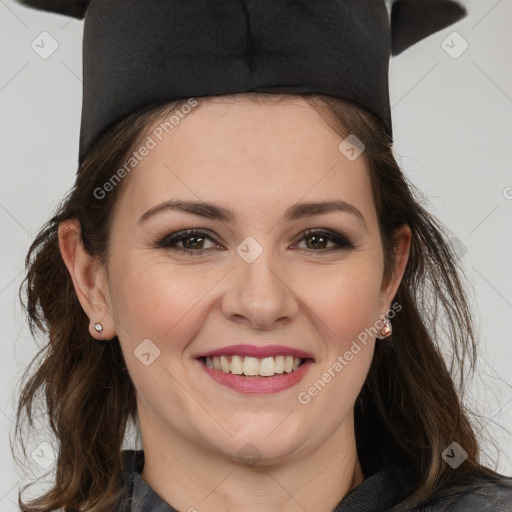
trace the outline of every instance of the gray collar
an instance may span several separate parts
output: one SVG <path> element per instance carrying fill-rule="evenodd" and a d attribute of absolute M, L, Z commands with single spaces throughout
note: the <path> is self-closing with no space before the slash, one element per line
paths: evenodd
<path fill-rule="evenodd" d="M 372 475 L 368 477 L 357 487 L 348 493 L 332 512 L 381 512 L 390 510 L 401 502 L 411 493 L 411 489 L 413 472 L 408 468 L 404 468 L 397 465 L 392 465 L 380 469 Z M 125 503 L 119 512 L 179 512 L 160 497 L 140 475 L 144 466 L 144 450 L 123 450 L 122 454 L 123 460 L 123 476 L 126 487 Z M 396 512 L 401 508 L 395 508 Z"/>

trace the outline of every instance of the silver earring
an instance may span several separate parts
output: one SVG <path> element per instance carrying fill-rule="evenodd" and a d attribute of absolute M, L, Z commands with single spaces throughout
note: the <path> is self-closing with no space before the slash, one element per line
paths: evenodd
<path fill-rule="evenodd" d="M 95 332 L 102 333 L 103 331 L 103 327 L 101 323 L 97 322 L 96 324 L 95 322 L 94 329 L 97 331 Z"/>
<path fill-rule="evenodd" d="M 378 338 L 382 340 L 391 336 L 392 332 L 392 326 L 391 322 L 387 316 L 383 318 L 382 317 L 383 326 L 381 330 L 380 331 Z"/>

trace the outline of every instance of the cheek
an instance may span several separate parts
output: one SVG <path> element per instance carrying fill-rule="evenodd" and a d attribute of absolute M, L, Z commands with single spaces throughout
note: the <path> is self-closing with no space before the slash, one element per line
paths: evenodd
<path fill-rule="evenodd" d="M 350 271 L 340 271 L 329 280 L 317 279 L 317 283 L 324 284 L 324 289 L 317 287 L 314 295 L 310 290 L 308 297 L 318 319 L 315 324 L 317 330 L 321 335 L 325 349 L 317 372 L 304 382 L 298 391 L 297 398 L 300 406 L 310 411 L 324 411 L 324 428 L 328 429 L 340 424 L 347 418 L 366 378 L 372 359 L 375 344 L 370 329 L 378 319 L 380 282 L 379 265 L 354 265 Z"/>
<path fill-rule="evenodd" d="M 132 256 L 123 258 L 111 273 L 112 279 L 116 284 L 112 299 L 114 319 L 126 363 L 139 398 L 157 414 L 168 410 L 172 402 L 174 408 L 185 410 L 193 406 L 187 395 L 180 392 L 181 386 L 176 385 L 176 375 L 180 375 L 180 382 L 184 377 L 184 351 L 201 327 L 202 299 L 215 282 L 211 277 L 197 273 L 193 275 L 175 268 L 166 263 L 156 263 Z"/>
<path fill-rule="evenodd" d="M 312 308 L 324 327 L 323 332 L 325 340 L 329 340 L 329 350 L 341 350 L 367 328 L 373 326 L 379 317 L 381 281 L 381 268 L 376 260 L 361 261 L 357 263 L 353 262 L 345 268 L 331 269 L 329 274 L 317 275 L 311 274 L 315 277 L 303 284 L 300 293 L 305 303 Z"/>
<path fill-rule="evenodd" d="M 184 334 L 190 335 L 189 331 L 194 324 L 194 309 L 201 301 L 213 283 L 209 284 L 210 278 L 202 273 L 200 278 L 199 273 L 192 275 L 163 263 L 144 263 L 143 259 L 131 258 L 124 258 L 112 273 L 112 281 L 116 283 L 112 299 L 114 319 L 125 339 L 129 340 L 131 346 L 135 346 L 145 339 L 151 339 L 159 348 L 164 348 L 164 340 L 173 339 L 171 346 L 165 345 L 166 349 L 182 349 L 180 339 L 185 343 Z"/>

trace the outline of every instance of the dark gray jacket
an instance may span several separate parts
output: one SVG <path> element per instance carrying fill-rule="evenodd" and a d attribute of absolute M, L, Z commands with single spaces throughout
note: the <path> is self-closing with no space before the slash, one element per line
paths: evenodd
<path fill-rule="evenodd" d="M 411 493 L 410 489 L 412 472 L 402 467 L 394 465 L 378 471 L 364 480 L 361 484 L 346 495 L 332 512 L 512 512 L 512 477 L 501 476 L 500 482 L 493 482 L 476 476 L 461 489 L 445 493 L 442 498 L 428 500 L 421 505 L 412 508 L 404 505 L 403 500 Z M 116 512 L 188 512 L 178 511 L 159 497 L 140 475 L 144 465 L 144 454 L 142 450 L 123 450 L 123 476 L 125 484 L 125 499 Z"/>

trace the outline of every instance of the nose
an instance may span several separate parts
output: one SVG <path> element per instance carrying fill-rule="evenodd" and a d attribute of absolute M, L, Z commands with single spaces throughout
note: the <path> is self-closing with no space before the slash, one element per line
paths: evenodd
<path fill-rule="evenodd" d="M 235 257 L 234 268 L 229 274 L 230 281 L 222 302 L 222 310 L 225 317 L 232 321 L 245 324 L 259 330 L 270 330 L 278 324 L 283 326 L 296 318 L 298 310 L 298 301 L 292 289 L 289 276 L 272 258 L 271 251 L 264 250 L 260 256 L 254 261 L 249 263 L 239 256 Z"/>

